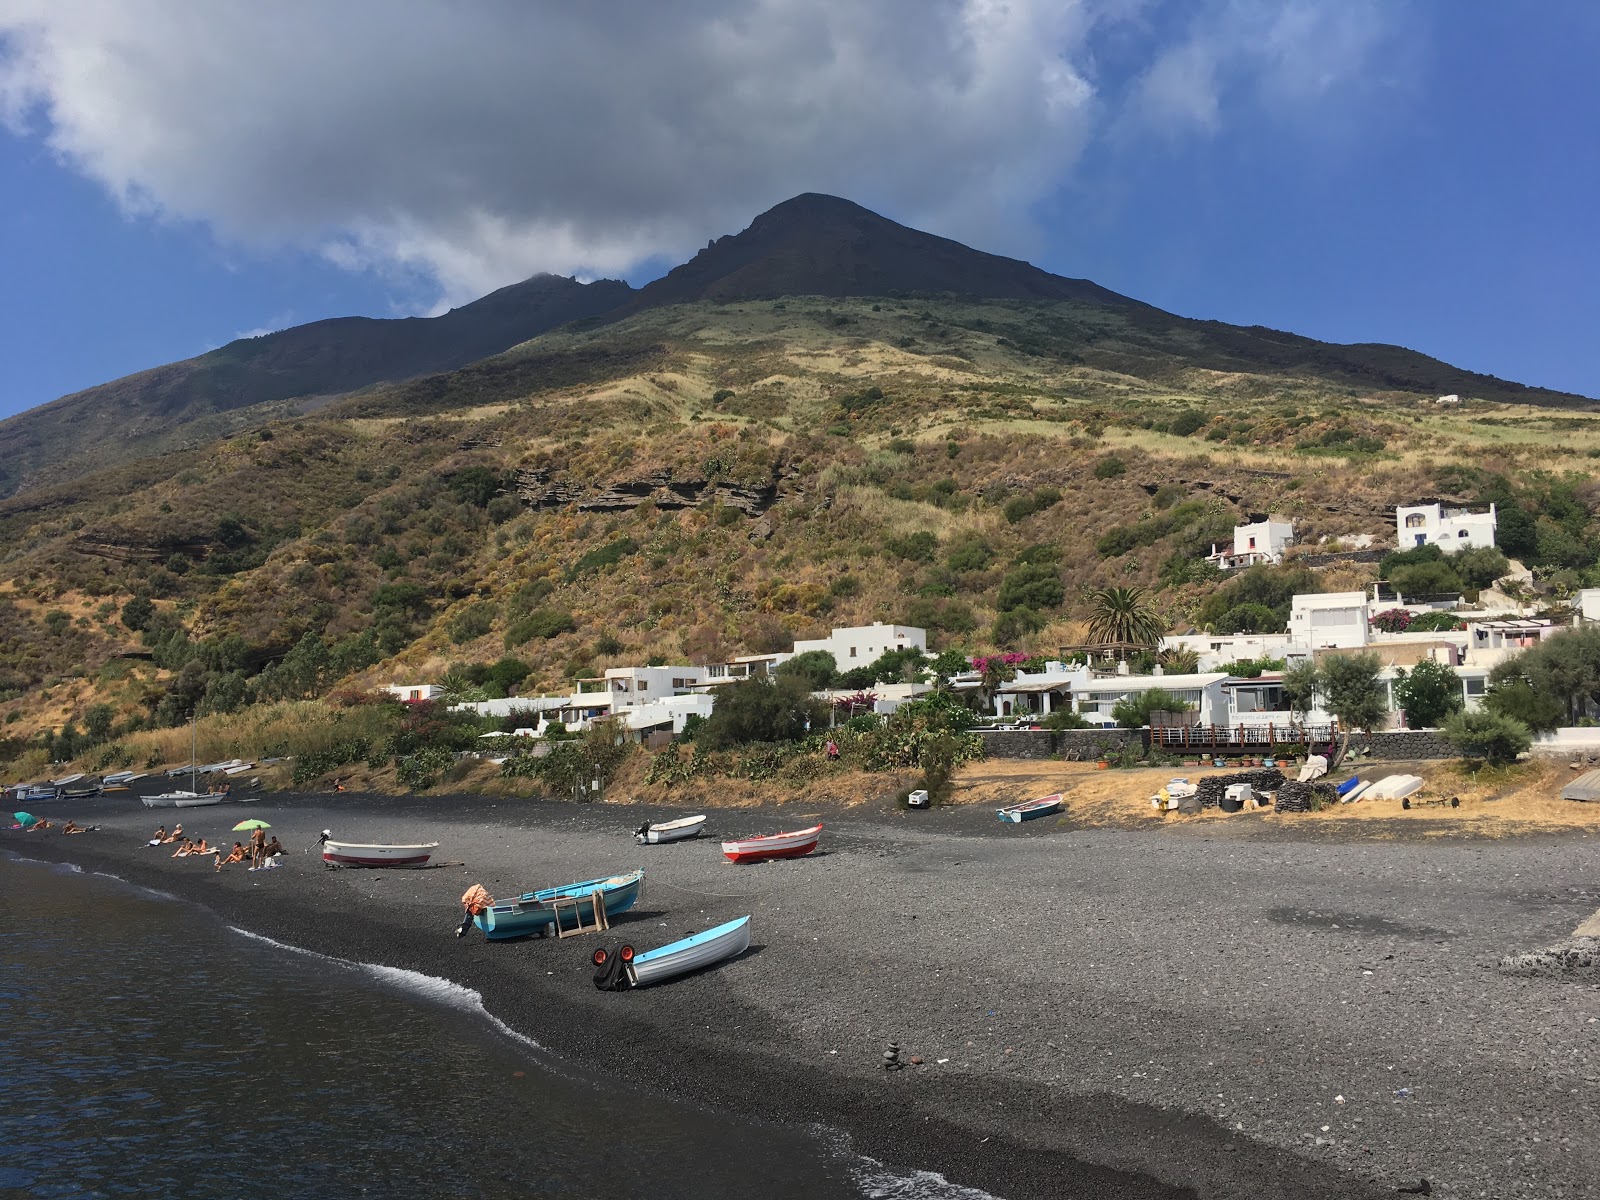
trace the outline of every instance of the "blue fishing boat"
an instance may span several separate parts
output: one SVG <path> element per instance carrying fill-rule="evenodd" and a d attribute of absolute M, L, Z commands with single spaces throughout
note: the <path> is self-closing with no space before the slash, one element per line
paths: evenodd
<path fill-rule="evenodd" d="M 1062 794 L 1058 793 L 1052 795 L 998 809 L 997 816 L 1002 822 L 1015 823 L 1036 819 L 1061 810 L 1063 801 Z"/>
<path fill-rule="evenodd" d="M 545 934 L 552 930 L 573 930 L 580 926 L 597 924 L 597 910 L 603 910 L 606 920 L 633 907 L 643 893 L 644 870 L 638 870 L 628 874 L 590 880 L 524 894 L 514 899 L 491 905 L 474 916 L 473 922 L 491 941 Z"/>
<path fill-rule="evenodd" d="M 596 968 L 594 980 L 597 989 L 619 991 L 634 987 L 644 987 L 696 971 L 741 954 L 748 948 L 750 917 L 745 916 L 650 951 L 635 953 L 631 946 L 623 945 L 614 955 L 604 948 L 597 949 L 591 958 Z"/>

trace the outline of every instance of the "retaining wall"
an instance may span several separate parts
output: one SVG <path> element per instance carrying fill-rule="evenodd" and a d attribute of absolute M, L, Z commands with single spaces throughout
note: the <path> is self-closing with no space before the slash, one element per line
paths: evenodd
<path fill-rule="evenodd" d="M 1456 758 L 1461 756 L 1435 731 L 1400 730 L 1379 732 L 1368 735 L 1356 734 L 1351 737 L 1351 750 L 1371 748 L 1371 757 L 1375 759 L 1394 760 L 1427 760 Z"/>
<path fill-rule="evenodd" d="M 1059 755 L 1065 757 L 1073 754 L 1082 759 L 1091 759 L 1101 753 L 1116 750 L 1134 742 L 1142 748 L 1146 745 L 1144 730 L 1111 729 L 1059 730 L 979 731 L 989 757 L 1004 759 L 1049 759 Z"/>

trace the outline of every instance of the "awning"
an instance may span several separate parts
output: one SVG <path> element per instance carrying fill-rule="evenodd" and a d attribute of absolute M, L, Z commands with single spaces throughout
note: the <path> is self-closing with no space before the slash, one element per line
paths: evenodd
<path fill-rule="evenodd" d="M 1029 680 L 1022 682 L 1014 682 L 1006 684 L 997 690 L 999 694 L 1035 694 L 1070 688 L 1073 680 L 1064 678 L 1055 680 Z"/>

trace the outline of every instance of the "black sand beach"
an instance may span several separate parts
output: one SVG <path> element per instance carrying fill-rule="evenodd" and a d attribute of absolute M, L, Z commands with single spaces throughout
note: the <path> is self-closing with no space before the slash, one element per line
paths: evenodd
<path fill-rule="evenodd" d="M 201 903 L 241 928 L 323 953 L 443 976 L 480 992 L 489 1011 L 566 1061 L 740 1113 L 845 1129 L 859 1151 L 902 1169 L 927 1169 L 1004 1197 L 1378 1197 L 1429 1178 L 1436 1196 L 1586 1196 L 1600 1173 L 1600 1115 L 1590 1100 L 1600 1079 L 1600 987 L 1508 977 L 1493 969 L 1501 955 L 1559 940 L 1600 904 L 1600 837 L 1348 842 L 1192 827 L 1145 833 L 1069 829 L 1049 819 L 1008 829 L 983 808 L 912 813 L 826 812 L 821 854 L 805 860 L 738 867 L 721 860 L 717 839 L 798 827 L 814 815 L 797 809 L 711 811 L 706 839 L 667 846 L 637 847 L 629 833 L 644 820 L 685 814 L 620 805 L 579 806 L 479 798 L 342 796 L 282 797 L 180 812 L 143 810 L 132 797 L 102 797 L 61 813 L 102 827 L 87 836 L 4 832 L 0 850 L 79 863 Z M 477 881 L 497 896 L 645 866 L 647 895 L 605 938 L 645 948 L 748 912 L 754 916 L 752 951 L 741 960 L 655 990 L 601 995 L 588 979 L 596 936 L 493 944 L 454 936 L 460 892 Z M 262 817 L 292 850 L 286 869 L 254 873 L 181 859 L 143 845 L 157 822 L 179 819 L 217 844 L 244 817 Z M 419 871 L 326 870 L 307 849 L 325 826 L 346 840 L 439 841 L 442 866 Z M 923 1063 L 885 1073 L 880 1055 L 891 1038 Z"/>

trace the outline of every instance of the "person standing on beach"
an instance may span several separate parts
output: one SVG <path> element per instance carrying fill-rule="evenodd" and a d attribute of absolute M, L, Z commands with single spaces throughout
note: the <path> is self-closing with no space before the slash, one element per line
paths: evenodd
<path fill-rule="evenodd" d="M 264 828 L 258 827 L 251 831 L 250 838 L 250 847 L 251 869 L 258 869 L 265 861 L 266 836 Z"/>

